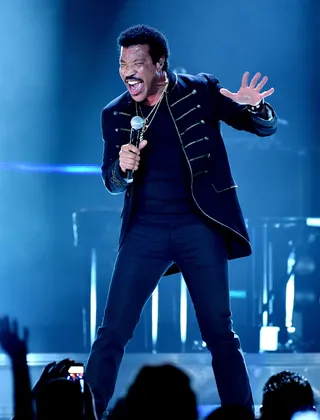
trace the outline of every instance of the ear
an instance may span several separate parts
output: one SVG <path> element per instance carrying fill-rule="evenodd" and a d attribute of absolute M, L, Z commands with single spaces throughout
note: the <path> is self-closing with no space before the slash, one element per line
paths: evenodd
<path fill-rule="evenodd" d="M 165 57 L 161 57 L 158 62 L 157 65 L 157 70 L 160 71 L 162 69 L 165 62 Z"/>

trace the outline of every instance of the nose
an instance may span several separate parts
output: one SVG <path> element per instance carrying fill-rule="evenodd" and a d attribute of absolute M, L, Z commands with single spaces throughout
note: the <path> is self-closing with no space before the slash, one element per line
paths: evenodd
<path fill-rule="evenodd" d="M 135 73 L 134 68 L 132 65 L 126 64 L 128 65 L 125 65 L 122 69 L 122 73 L 124 77 L 134 76 Z"/>

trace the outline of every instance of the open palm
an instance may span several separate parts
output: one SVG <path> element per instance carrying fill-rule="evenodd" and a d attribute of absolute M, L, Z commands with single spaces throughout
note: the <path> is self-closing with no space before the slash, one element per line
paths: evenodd
<path fill-rule="evenodd" d="M 24 336 L 20 337 L 19 332 L 19 326 L 17 320 L 12 320 L 8 317 L 2 317 L 0 320 L 0 344 L 3 349 L 11 359 L 16 361 L 17 359 L 22 357 L 24 359 L 27 355 L 28 330 L 26 329 L 23 330 L 23 335 Z"/>
<path fill-rule="evenodd" d="M 267 76 L 264 76 L 258 84 L 258 82 L 261 77 L 261 73 L 256 73 L 248 86 L 249 72 L 245 72 L 242 78 L 241 86 L 238 92 L 233 93 L 228 90 L 224 88 L 220 89 L 220 93 L 225 96 L 231 99 L 239 104 L 257 106 L 261 101 L 261 100 L 273 94 L 275 88 L 270 88 L 270 89 L 261 93 L 262 89 L 267 82 L 268 78 Z"/>

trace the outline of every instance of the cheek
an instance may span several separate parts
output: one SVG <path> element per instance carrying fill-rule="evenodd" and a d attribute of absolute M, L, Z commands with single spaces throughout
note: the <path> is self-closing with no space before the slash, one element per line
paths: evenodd
<path fill-rule="evenodd" d="M 145 82 L 149 84 L 153 82 L 152 81 L 153 77 L 151 73 L 147 71 L 144 72 L 142 77 Z"/>
<path fill-rule="evenodd" d="M 138 72 L 139 75 L 143 80 L 148 81 L 152 79 L 152 74 L 148 68 L 144 67 L 145 68 L 140 68 Z"/>

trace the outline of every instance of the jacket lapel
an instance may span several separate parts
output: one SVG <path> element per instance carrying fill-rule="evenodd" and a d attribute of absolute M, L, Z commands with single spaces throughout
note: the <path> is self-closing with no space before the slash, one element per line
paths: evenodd
<path fill-rule="evenodd" d="M 168 91 L 166 98 L 168 109 L 174 124 L 182 147 L 189 164 L 193 177 L 206 172 L 206 168 L 207 160 L 210 156 L 209 149 L 209 143 L 208 128 L 204 119 L 203 120 L 202 106 L 199 93 L 197 89 L 186 86 L 178 82 L 178 76 L 172 73 L 168 73 L 171 80 L 171 87 Z M 177 79 L 175 82 L 174 77 Z"/>

